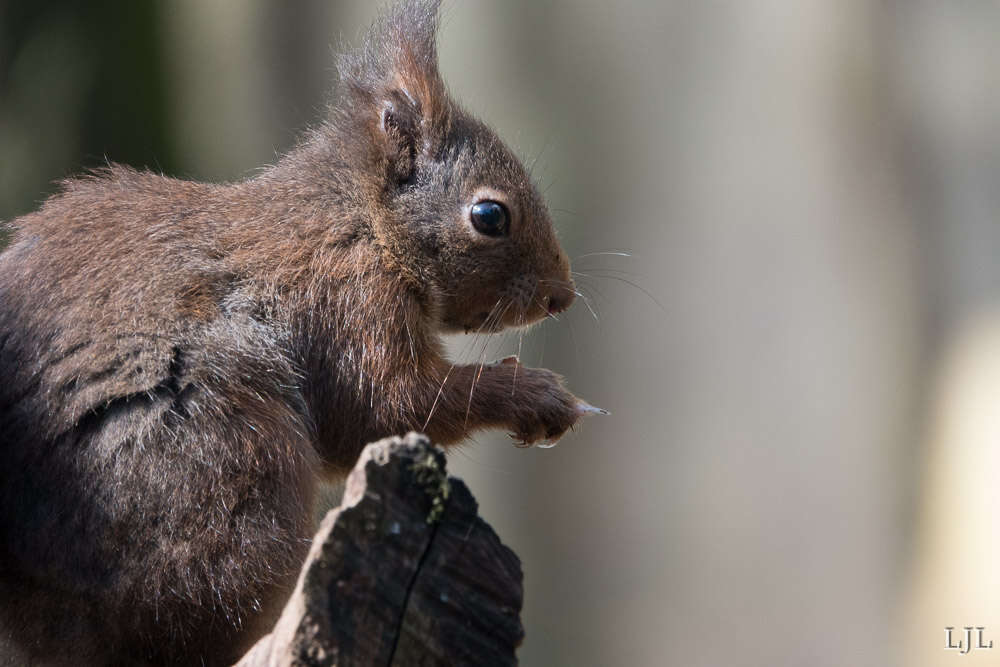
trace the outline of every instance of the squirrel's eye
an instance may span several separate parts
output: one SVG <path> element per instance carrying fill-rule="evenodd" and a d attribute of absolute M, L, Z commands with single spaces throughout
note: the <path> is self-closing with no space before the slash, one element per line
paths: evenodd
<path fill-rule="evenodd" d="M 502 236 L 507 234 L 509 229 L 509 217 L 507 209 L 500 203 L 488 200 L 476 203 L 471 209 L 470 216 L 474 227 L 479 233 L 489 236 Z"/>

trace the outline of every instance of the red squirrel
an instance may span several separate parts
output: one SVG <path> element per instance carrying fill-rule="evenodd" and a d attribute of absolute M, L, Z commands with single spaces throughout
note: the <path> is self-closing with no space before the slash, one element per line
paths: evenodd
<path fill-rule="evenodd" d="M 450 99 L 437 67 L 438 0 L 410 0 L 382 12 L 359 49 L 340 57 L 337 95 L 325 119 L 276 164 L 245 181 L 220 185 L 182 181 L 117 165 L 68 181 L 36 211 L 11 222 L 13 241 L 0 256 L 0 602 L 0 636 L 30 660 L 50 664 L 227 664 L 247 650 L 279 611 L 309 544 L 313 491 L 319 480 L 345 474 L 367 442 L 417 429 L 441 445 L 454 444 L 480 428 L 506 429 L 524 445 L 558 438 L 593 408 L 571 394 L 552 371 L 521 366 L 514 358 L 487 365 L 453 365 L 444 355 L 440 334 L 522 327 L 568 308 L 575 294 L 567 257 L 557 241 L 546 206 L 521 162 L 490 129 Z"/>

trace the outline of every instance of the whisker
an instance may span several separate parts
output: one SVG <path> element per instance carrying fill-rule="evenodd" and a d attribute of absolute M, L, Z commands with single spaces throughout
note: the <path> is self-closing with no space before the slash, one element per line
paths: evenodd
<path fill-rule="evenodd" d="M 544 303 L 539 299 L 535 299 L 535 303 L 541 307 L 546 314 L 546 318 L 550 318 L 558 322 L 560 320 L 557 316 L 552 313 L 548 311 L 548 309 Z"/>
<path fill-rule="evenodd" d="M 542 344 L 539 356 L 538 367 L 544 367 L 544 355 L 547 339 L 547 328 L 542 328 Z"/>
<path fill-rule="evenodd" d="M 484 335 L 488 339 L 494 324 L 495 319 L 503 299 L 502 295 L 495 303 L 477 330 L 471 335 L 461 351 L 461 357 L 463 357 L 476 348 Z"/>
<path fill-rule="evenodd" d="M 605 293 L 592 284 L 583 281 L 584 278 L 591 280 L 595 280 L 605 276 L 592 276 L 588 274 L 583 274 L 576 272 L 571 272 L 577 280 L 577 286 L 589 290 L 595 298 L 599 298 L 608 303 L 610 300 Z"/>
<path fill-rule="evenodd" d="M 426 419 L 421 429 L 422 432 L 426 432 L 427 427 L 434 413 L 442 394 L 445 385 L 455 367 L 458 362 L 453 362 L 442 380 Z"/>
<path fill-rule="evenodd" d="M 612 275 L 597 275 L 573 272 L 574 274 L 584 276 L 591 278 L 600 278 L 616 280 L 629 285 L 637 289 L 643 293 L 659 307 L 664 314 L 669 314 L 665 306 L 651 293 L 647 289 L 636 283 L 620 276 Z"/>
<path fill-rule="evenodd" d="M 587 308 L 598 323 L 600 320 L 595 311 L 587 295 L 577 289 L 573 288 L 571 282 L 567 281 L 552 279 L 544 279 L 539 281 L 540 283 L 556 285 L 572 291 L 577 296 L 583 300 Z"/>
<path fill-rule="evenodd" d="M 563 213 L 574 216 L 579 217 L 579 214 L 575 211 L 567 209 L 557 208 L 552 209 L 553 212 Z"/>
<path fill-rule="evenodd" d="M 468 424 L 468 419 L 471 412 L 471 405 L 475 389 L 478 382 L 482 375 L 485 365 L 485 354 L 489 344 L 488 336 L 481 349 L 479 357 L 479 368 L 471 383 L 464 425 L 466 428 Z M 502 310 L 498 311 L 495 318 L 497 324 L 501 321 L 512 304 L 513 300 L 508 300 L 507 304 Z M 492 315 L 487 318 L 487 322 L 494 318 Z M 493 310 L 496 311 L 496 305 Z"/>
<path fill-rule="evenodd" d="M 515 366 L 513 376 L 511 396 L 514 396 L 516 389 L 517 373 L 520 363 L 524 333 L 523 325 L 525 316 L 523 312 L 518 314 L 518 339 L 517 358 L 518 362 Z"/>
<path fill-rule="evenodd" d="M 599 272 L 623 275 L 641 278 L 647 277 L 643 274 L 610 267 L 579 267 L 586 272 L 592 272 L 599 271 Z"/>
<path fill-rule="evenodd" d="M 601 322 L 597 314 L 592 306 L 588 297 L 582 292 L 578 290 L 574 290 L 574 292 L 584 303 L 586 307 L 597 323 Z"/>
<path fill-rule="evenodd" d="M 541 158 L 549 144 L 551 138 L 551 134 L 548 134 L 544 140 L 543 145 L 541 149 L 536 155 L 529 166 L 528 171 L 529 179 L 533 176 L 535 168 L 540 158 Z"/>
<path fill-rule="evenodd" d="M 570 337 L 573 342 L 574 355 L 574 359 L 577 366 L 580 366 L 580 361 L 579 346 L 571 321 L 567 318 L 566 325 L 570 334 Z"/>
<path fill-rule="evenodd" d="M 629 252 L 613 250 L 614 251 L 603 251 L 586 253 L 573 258 L 573 261 L 596 256 L 615 256 L 632 258 L 633 254 Z"/>
<path fill-rule="evenodd" d="M 425 432 L 432 417 L 441 397 L 447 381 L 458 363 L 459 359 L 455 359 L 449 368 L 441 382 L 426 419 L 421 430 Z M 494 305 L 490 312 L 492 314 L 499 306 L 502 301 L 501 296 Z M 488 316 L 477 332 L 478 335 L 491 317 Z"/>

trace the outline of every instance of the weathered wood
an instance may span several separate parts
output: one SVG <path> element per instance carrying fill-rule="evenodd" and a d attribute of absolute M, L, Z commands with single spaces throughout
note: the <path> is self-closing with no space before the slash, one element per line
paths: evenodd
<path fill-rule="evenodd" d="M 403 438 L 391 438 L 367 446 L 348 480 L 342 504 L 324 517 L 294 592 L 272 633 L 265 637 L 238 663 L 238 667 L 273 667 L 293 665 L 516 665 L 515 651 L 524 634 L 519 615 L 522 602 L 522 574 L 518 558 L 477 514 L 477 504 L 462 480 L 447 477 L 444 454 L 423 436 L 411 434 Z"/>

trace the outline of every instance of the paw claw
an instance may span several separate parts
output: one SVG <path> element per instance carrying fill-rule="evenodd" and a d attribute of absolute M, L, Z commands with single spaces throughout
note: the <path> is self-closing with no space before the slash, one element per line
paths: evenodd
<path fill-rule="evenodd" d="M 514 441 L 514 446 L 518 448 L 530 448 L 532 445 L 526 441 L 524 437 L 517 435 L 513 433 L 508 433 L 508 437 Z"/>
<path fill-rule="evenodd" d="M 611 414 L 607 410 L 593 406 L 583 401 L 579 401 L 576 406 L 576 410 L 580 416 L 588 414 L 594 414 L 607 415 Z"/>

